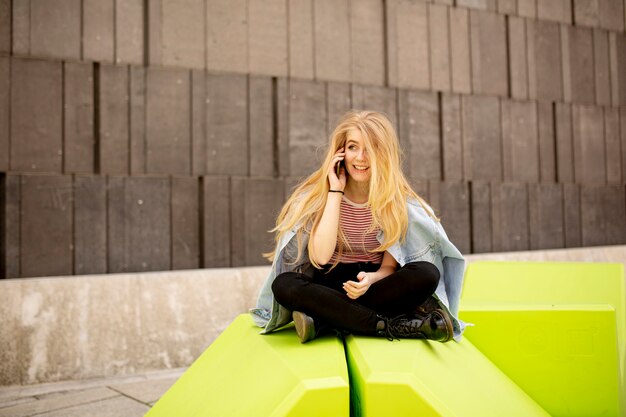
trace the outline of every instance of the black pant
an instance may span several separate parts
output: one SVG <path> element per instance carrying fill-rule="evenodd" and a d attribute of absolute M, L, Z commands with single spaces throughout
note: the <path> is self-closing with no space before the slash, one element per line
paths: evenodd
<path fill-rule="evenodd" d="M 313 277 L 294 272 L 288 272 L 278 275 L 273 283 L 272 288 L 275 298 L 281 305 L 290 310 L 304 312 L 315 320 L 317 326 L 324 325 L 358 334 L 375 335 L 379 315 L 389 317 L 412 312 L 436 291 L 440 276 L 436 266 L 428 262 L 413 262 L 407 264 L 390 275 L 371 285 L 366 293 L 355 300 L 350 299 L 342 288 L 342 284 L 347 280 L 358 281 L 356 277 L 360 271 L 373 272 L 379 268 L 379 264 L 367 263 L 352 263 L 340 264 L 328 273 L 330 265 L 324 266 L 322 270 L 316 270 Z"/>

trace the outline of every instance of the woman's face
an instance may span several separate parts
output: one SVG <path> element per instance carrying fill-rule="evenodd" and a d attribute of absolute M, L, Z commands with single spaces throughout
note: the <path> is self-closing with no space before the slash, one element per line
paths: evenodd
<path fill-rule="evenodd" d="M 353 181 L 365 183 L 369 182 L 371 175 L 370 164 L 364 141 L 359 130 L 352 130 L 348 133 L 345 148 L 345 167 L 349 176 Z"/>

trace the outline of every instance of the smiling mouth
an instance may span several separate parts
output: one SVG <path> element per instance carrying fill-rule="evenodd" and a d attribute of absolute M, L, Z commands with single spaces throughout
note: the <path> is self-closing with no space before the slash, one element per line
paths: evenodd
<path fill-rule="evenodd" d="M 364 166 L 363 166 L 353 165 L 354 168 L 358 171 L 365 171 L 370 167 Z"/>

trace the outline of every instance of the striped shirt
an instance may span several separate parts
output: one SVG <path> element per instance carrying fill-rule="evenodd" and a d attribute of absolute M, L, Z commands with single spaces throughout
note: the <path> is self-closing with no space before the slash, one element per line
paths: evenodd
<path fill-rule="evenodd" d="M 350 245 L 352 252 L 345 246 L 340 258 L 341 263 L 371 262 L 378 263 L 382 262 L 383 252 L 367 252 L 376 248 L 380 245 L 376 237 L 380 229 L 377 228 L 366 234 L 372 223 L 372 217 L 371 210 L 367 207 L 365 203 L 361 204 L 354 203 L 343 196 L 340 205 L 340 213 L 339 224 L 344 234 Z M 339 255 L 338 243 L 329 263 L 334 263 Z"/>

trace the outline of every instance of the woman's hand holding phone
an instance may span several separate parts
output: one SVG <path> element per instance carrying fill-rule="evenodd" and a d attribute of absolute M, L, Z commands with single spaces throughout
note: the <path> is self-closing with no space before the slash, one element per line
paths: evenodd
<path fill-rule="evenodd" d="M 344 148 L 340 148 L 335 154 L 332 161 L 333 162 L 329 170 L 328 175 L 330 189 L 335 190 L 343 191 L 345 187 L 346 183 L 346 176 L 345 167 L 343 162 L 345 155 Z"/>

